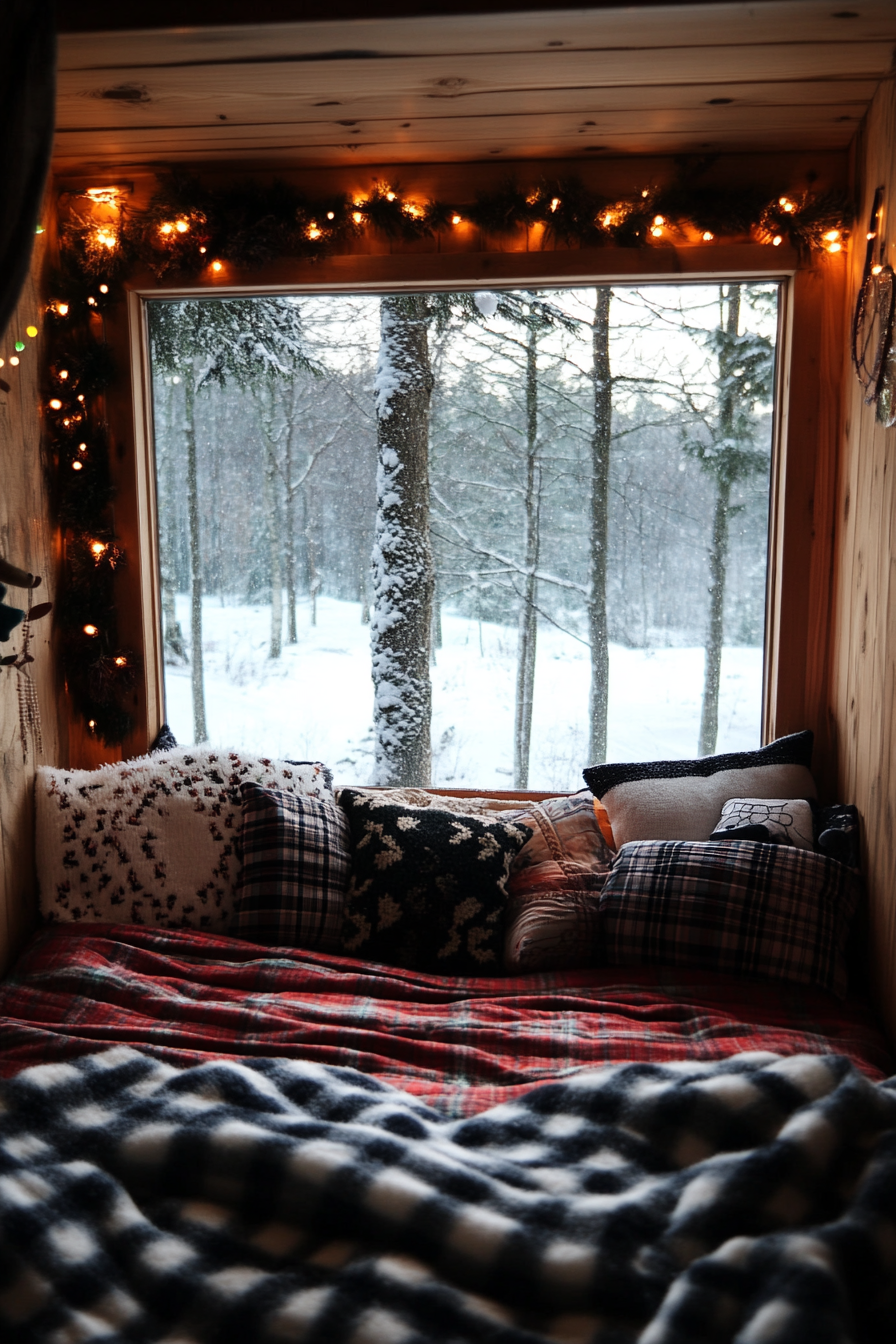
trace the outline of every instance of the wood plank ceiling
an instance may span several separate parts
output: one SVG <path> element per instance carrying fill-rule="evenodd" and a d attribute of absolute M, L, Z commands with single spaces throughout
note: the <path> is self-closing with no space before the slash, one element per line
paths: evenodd
<path fill-rule="evenodd" d="M 847 147 L 880 81 L 892 73 L 896 26 L 895 0 L 796 0 L 626 8 L 564 9 L 508 13 L 60 34 L 56 172 L 189 161 L 321 165 L 570 158 L 697 152 L 832 150 Z"/>

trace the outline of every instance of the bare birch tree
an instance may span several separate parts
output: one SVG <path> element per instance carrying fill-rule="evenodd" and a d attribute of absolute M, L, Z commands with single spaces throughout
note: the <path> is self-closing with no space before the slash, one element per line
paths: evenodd
<path fill-rule="evenodd" d="M 185 666 L 188 661 L 183 634 L 176 612 L 175 548 L 178 517 L 172 444 L 176 420 L 176 388 L 181 382 L 179 375 L 170 375 L 166 381 L 165 406 L 159 405 L 156 411 L 157 478 L 160 497 L 159 518 L 159 540 L 163 643 L 163 655 L 166 662 L 175 666 Z"/>
<path fill-rule="evenodd" d="M 597 764 L 606 760 L 609 687 L 609 641 L 607 607 L 607 587 L 610 457 L 612 437 L 612 382 L 610 362 L 610 305 L 612 292 L 610 286 L 598 286 L 595 293 L 595 306 L 592 324 L 592 348 L 593 422 L 591 440 L 590 539 L 590 586 L 588 600 L 588 613 L 591 673 L 589 697 L 589 760 Z"/>
<path fill-rule="evenodd" d="M 538 605 L 539 520 L 541 497 L 541 469 L 538 459 L 538 337 L 540 325 L 534 311 L 530 307 L 526 345 L 525 388 L 525 440 L 523 513 L 524 521 L 524 566 L 518 616 L 518 643 L 514 733 L 514 787 L 525 790 L 528 786 L 537 638 Z"/>

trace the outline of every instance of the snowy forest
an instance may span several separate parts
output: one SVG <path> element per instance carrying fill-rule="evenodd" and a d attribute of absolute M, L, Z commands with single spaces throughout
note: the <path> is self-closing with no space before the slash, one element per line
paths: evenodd
<path fill-rule="evenodd" d="M 759 744 L 777 285 L 732 283 L 385 295 L 315 295 L 149 302 L 167 714 L 179 741 L 231 744 L 282 756 L 325 759 L 342 782 L 558 789 L 579 787 L 582 767 L 602 760 L 692 756 Z"/>

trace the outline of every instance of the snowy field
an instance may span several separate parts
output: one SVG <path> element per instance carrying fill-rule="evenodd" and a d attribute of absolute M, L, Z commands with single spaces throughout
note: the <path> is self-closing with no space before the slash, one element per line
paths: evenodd
<path fill-rule="evenodd" d="M 279 660 L 268 659 L 270 607 L 223 606 L 211 597 L 203 603 L 206 710 L 210 742 L 292 759 L 320 759 L 330 765 L 338 783 L 368 783 L 373 763 L 372 698 L 368 626 L 361 624 L 359 604 L 320 598 L 316 626 L 311 627 L 309 604 L 298 605 L 298 645 L 285 645 Z M 443 647 L 437 651 L 433 677 L 433 783 L 455 787 L 512 788 L 516 630 L 443 613 Z M 610 645 L 609 761 L 694 757 L 697 751 L 704 657 L 702 647 L 636 650 Z M 529 788 L 559 791 L 581 787 L 581 772 L 587 763 L 587 702 L 590 674 L 587 648 L 552 627 L 539 629 Z M 760 744 L 762 649 L 735 647 L 723 650 L 717 752 L 753 749 Z M 193 742 L 190 668 L 166 667 L 167 718 L 179 743 Z M 177 615 L 185 635 L 189 630 L 189 599 L 177 597 Z"/>

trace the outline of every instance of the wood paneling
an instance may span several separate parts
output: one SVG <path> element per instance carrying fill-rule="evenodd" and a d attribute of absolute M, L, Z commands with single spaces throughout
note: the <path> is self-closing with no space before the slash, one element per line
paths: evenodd
<path fill-rule="evenodd" d="M 841 467 L 837 503 L 834 577 L 836 606 L 831 652 L 831 734 L 836 751 L 838 792 L 844 800 L 856 802 L 863 819 L 870 907 L 871 955 L 875 988 L 892 1036 L 896 1037 L 896 715 L 893 708 L 896 684 L 896 428 L 885 429 L 876 422 L 874 408 L 864 405 L 862 390 L 846 358 L 841 366 L 845 392 Z M 863 234 L 875 188 L 885 186 L 886 259 L 896 267 L 896 87 L 889 81 L 879 89 L 855 147 L 860 209 L 859 245 L 852 250 L 848 299 L 853 304 L 858 290 L 864 253 Z"/>
<path fill-rule="evenodd" d="M 816 734 L 815 772 L 822 793 L 834 789 L 828 738 L 827 697 L 835 502 L 839 442 L 842 358 L 846 339 L 845 298 L 848 259 L 842 255 L 820 257 L 812 268 L 798 270 L 792 279 L 787 329 L 782 335 L 778 443 L 781 460 L 774 491 L 770 545 L 771 581 L 767 644 L 770 660 L 766 685 L 765 727 L 769 740 L 810 726 Z"/>
<path fill-rule="evenodd" d="M 146 19 L 139 33 L 119 31 L 61 34 L 60 69 L 92 69 L 124 65 L 136 42 L 146 64 L 197 63 L 203 61 L 322 59 L 350 50 L 377 55 L 454 54 L 566 49 L 675 47 L 816 42 L 828 43 L 879 42 L 893 39 L 893 14 L 890 0 L 862 0 L 848 7 L 851 18 L 841 18 L 828 0 L 768 0 L 764 3 L 679 4 L 638 8 L 626 4 L 571 8 L 545 2 L 542 8 L 527 12 L 481 13 L 460 18 L 450 14 L 420 15 L 412 19 L 372 17 L 300 23 L 267 23 L 263 14 L 245 13 L 239 26 L 212 26 L 207 6 L 202 26 L 187 27 L 189 20 L 159 31 L 156 8 L 145 7 Z"/>
<path fill-rule="evenodd" d="M 56 167 L 246 157 L 297 164 L 468 161 L 490 157 L 524 159 L 593 154 L 705 152 L 736 149 L 839 148 L 847 145 L 878 80 L 888 75 L 896 34 L 896 8 L 882 0 L 846 12 L 796 0 L 770 0 L 760 5 L 732 4 L 584 10 L 367 20 L 61 36 Z"/>
<path fill-rule="evenodd" d="M 720 117 L 711 129 L 700 112 L 657 111 L 632 118 L 631 113 L 593 113 L 585 126 L 561 115 L 541 115 L 534 127 L 532 115 L 418 120 L 407 130 L 395 124 L 363 123 L 363 140 L 346 143 L 346 130 L 337 125 L 268 124 L 149 129 L 57 132 L 54 155 L 57 172 L 71 163 L 103 165 L 116 152 L 123 163 L 188 163 L 195 160 L 269 160 L 277 164 L 298 149 L 303 162 L 372 161 L 386 157 L 400 163 L 432 162 L 501 157 L 510 160 L 546 159 L 556 155 L 682 153 L 693 149 L 695 132 L 703 149 L 786 151 L 797 138 L 804 149 L 846 149 L 864 112 L 864 106 L 855 104 L 824 108 L 760 108 Z"/>
<path fill-rule="evenodd" d="M 33 269 L 8 330 L 0 339 L 0 354 L 7 362 L 0 375 L 10 388 L 0 394 L 0 555 L 43 579 L 34 601 L 53 600 L 58 563 L 56 534 L 49 522 L 49 496 L 41 453 L 39 400 L 41 339 L 30 340 L 22 333 L 29 324 L 41 325 L 41 311 L 36 282 L 48 235 L 37 238 Z M 0 667 L 0 745 L 3 751 L 0 784 L 0 968 L 1 974 L 34 923 L 36 908 L 34 875 L 33 778 L 38 763 L 66 763 L 67 738 L 60 733 L 58 668 L 51 615 L 34 625 L 31 673 L 38 692 L 42 723 L 43 753 L 37 756 L 29 739 L 26 760 L 20 740 L 16 670 Z M 22 650 L 20 626 L 0 648 L 4 655 Z M 10 588 L 7 600 L 14 605 L 27 608 L 27 590 Z M 17 368 L 9 366 L 8 361 L 18 336 L 26 343 Z"/>

